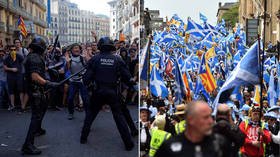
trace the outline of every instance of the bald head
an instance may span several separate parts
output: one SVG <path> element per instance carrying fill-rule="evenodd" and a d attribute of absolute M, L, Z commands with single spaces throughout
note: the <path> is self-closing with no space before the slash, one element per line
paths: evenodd
<path fill-rule="evenodd" d="M 218 107 L 217 111 L 220 112 L 225 112 L 230 111 L 230 109 L 228 105 L 224 104 L 220 104 Z"/>
<path fill-rule="evenodd" d="M 191 103 L 187 105 L 186 112 L 186 117 L 187 129 L 185 130 L 188 130 L 187 133 L 189 132 L 197 134 L 197 136 L 203 137 L 206 135 L 207 135 L 211 134 L 212 130 L 213 123 L 213 119 L 211 115 L 212 111 L 212 110 L 206 102 L 202 101 L 192 101 Z"/>
<path fill-rule="evenodd" d="M 207 103 L 203 101 L 193 101 L 186 106 L 185 114 L 186 112 L 186 117 L 193 116 L 197 116 L 200 112 L 208 110 L 212 110 L 211 109 Z"/>
<path fill-rule="evenodd" d="M 229 120 L 230 112 L 230 107 L 226 104 L 220 104 L 217 109 L 217 113 L 216 118 L 218 119 L 222 118 L 223 119 Z"/>

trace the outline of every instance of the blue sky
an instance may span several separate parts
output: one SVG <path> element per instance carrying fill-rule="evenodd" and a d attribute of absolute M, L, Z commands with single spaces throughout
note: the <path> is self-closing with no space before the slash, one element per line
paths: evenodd
<path fill-rule="evenodd" d="M 169 19 L 170 19 L 174 13 L 175 15 L 175 13 L 185 21 L 186 21 L 187 17 L 189 16 L 194 20 L 199 23 L 201 22 L 199 19 L 199 12 L 200 12 L 206 16 L 207 16 L 209 24 L 215 25 L 217 20 L 216 15 L 217 15 L 218 5 L 221 1 L 223 5 L 226 2 L 237 2 L 237 0 L 145 0 L 145 8 L 149 8 L 151 10 L 160 10 L 160 16 L 165 18 L 167 15 Z"/>

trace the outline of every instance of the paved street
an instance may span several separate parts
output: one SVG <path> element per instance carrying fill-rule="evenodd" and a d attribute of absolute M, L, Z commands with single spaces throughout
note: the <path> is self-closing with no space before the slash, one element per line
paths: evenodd
<path fill-rule="evenodd" d="M 47 131 L 47 135 L 35 138 L 35 145 L 39 147 L 42 151 L 42 154 L 38 157 L 134 157 L 138 156 L 138 136 L 134 138 L 136 146 L 132 151 L 125 151 L 124 145 L 121 139 L 112 116 L 111 112 L 107 113 L 108 112 L 101 111 L 92 126 L 92 129 L 86 145 L 81 145 L 79 142 L 80 133 L 84 117 L 84 112 L 75 112 L 75 119 L 70 122 L 67 118 L 67 110 L 65 109 L 62 111 L 54 111 L 48 110 L 48 111 L 43 122 L 43 126 Z M 20 149 L 24 141 L 29 124 L 31 115 L 30 112 L 18 115 L 15 112 L 11 113 L 5 110 L 1 109 L 0 112 L 0 157 L 21 157 Z M 130 106 L 129 108 L 134 120 L 137 120 L 137 106 Z"/>

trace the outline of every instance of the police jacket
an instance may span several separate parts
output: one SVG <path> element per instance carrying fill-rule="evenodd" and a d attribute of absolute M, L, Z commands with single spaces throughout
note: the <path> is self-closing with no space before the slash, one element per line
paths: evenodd
<path fill-rule="evenodd" d="M 121 77 L 122 82 L 129 83 L 130 83 L 131 77 L 128 68 L 120 56 L 115 55 L 109 52 L 101 52 L 101 53 L 94 56 L 89 60 L 86 72 L 83 77 L 83 81 L 85 85 L 89 85 L 92 81 L 93 82 L 98 86 L 107 87 L 116 87 L 117 83 Z"/>
<path fill-rule="evenodd" d="M 45 79 L 45 63 L 42 56 L 40 54 L 32 52 L 27 55 L 26 61 L 24 65 L 25 69 L 25 76 L 27 80 L 28 92 L 38 92 L 38 90 L 42 90 L 43 88 L 43 87 L 35 82 L 32 81 L 31 74 L 34 73 L 38 73 L 41 77 Z"/>

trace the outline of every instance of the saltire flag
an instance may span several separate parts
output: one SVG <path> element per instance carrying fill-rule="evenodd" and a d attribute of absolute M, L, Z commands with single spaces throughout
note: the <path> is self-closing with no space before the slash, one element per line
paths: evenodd
<path fill-rule="evenodd" d="M 207 17 L 201 13 L 199 13 L 200 19 L 201 20 L 204 22 L 207 22 Z"/>
<path fill-rule="evenodd" d="M 276 63 L 277 67 L 277 82 L 278 80 L 277 85 L 277 95 L 279 101 L 280 99 L 280 65 L 277 59 Z"/>
<path fill-rule="evenodd" d="M 274 70 L 271 70 L 270 78 L 269 83 L 269 87 L 267 93 L 268 91 L 268 95 L 269 105 L 271 107 L 275 106 L 275 99 L 277 98 L 277 94 L 275 90 L 274 77 Z"/>
<path fill-rule="evenodd" d="M 202 81 L 202 85 L 203 83 L 205 90 L 206 88 L 206 91 L 211 93 L 212 92 L 217 88 L 217 85 L 215 80 L 208 65 L 208 63 L 206 59 L 205 58 L 205 52 L 202 56 L 200 67 L 198 73 Z"/>
<path fill-rule="evenodd" d="M 28 34 L 24 21 L 22 17 L 23 16 L 19 16 L 18 23 L 18 28 L 20 31 L 21 35 L 22 35 L 26 38 Z"/>
<path fill-rule="evenodd" d="M 259 76 L 260 71 L 259 70 L 258 53 L 259 55 L 258 45 L 258 41 L 256 41 L 250 48 L 243 58 L 241 60 L 237 65 L 225 82 L 221 88 L 218 94 L 215 99 L 212 107 L 214 108 L 214 113 L 216 113 L 217 109 L 218 103 L 223 103 L 227 101 L 231 93 L 233 88 L 242 85 L 251 85 L 249 84 L 255 85 L 260 83 Z"/>
<path fill-rule="evenodd" d="M 205 34 L 212 33 L 216 35 L 222 36 L 220 35 L 222 34 L 218 32 L 215 28 L 215 27 L 208 23 L 205 23 L 204 26 L 204 32 Z"/>
<path fill-rule="evenodd" d="M 168 95 L 168 90 L 165 84 L 164 85 L 164 81 L 162 77 L 156 67 L 156 65 L 153 65 L 151 73 L 151 79 L 150 86 L 151 92 L 154 96 L 159 97 L 166 98 Z"/>
<path fill-rule="evenodd" d="M 147 42 L 145 47 L 144 48 L 141 52 L 140 55 L 141 55 L 140 58 L 140 70 L 139 68 L 140 74 L 140 78 L 144 80 L 147 80 L 148 70 L 148 52 L 149 44 L 150 40 L 147 41 L 149 42 Z"/>
<path fill-rule="evenodd" d="M 192 35 L 197 37 L 204 38 L 205 34 L 203 32 L 204 30 L 202 26 L 196 23 L 192 20 L 189 18 L 188 21 L 186 31 L 186 33 L 188 33 Z"/>
<path fill-rule="evenodd" d="M 181 103 L 182 103 L 182 102 L 186 97 L 186 88 L 183 80 L 183 76 L 181 71 L 179 67 L 179 65 L 176 59 L 175 60 L 175 91 L 174 89 L 175 93 L 175 105 L 177 105 Z"/>

